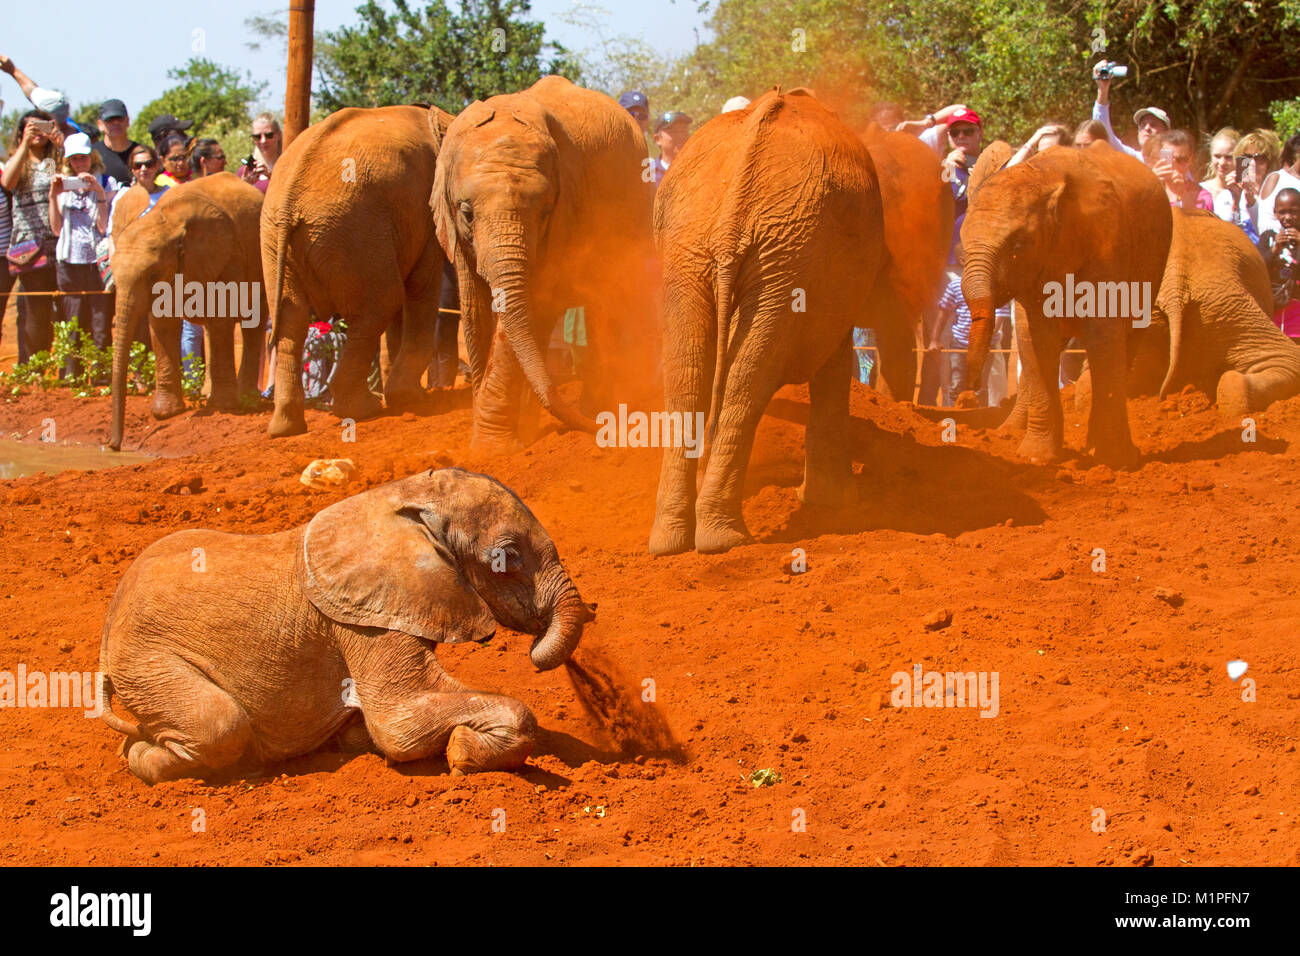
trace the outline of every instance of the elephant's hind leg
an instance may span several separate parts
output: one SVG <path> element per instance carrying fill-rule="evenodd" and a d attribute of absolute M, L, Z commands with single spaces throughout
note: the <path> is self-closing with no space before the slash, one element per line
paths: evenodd
<path fill-rule="evenodd" d="M 252 726 L 244 708 L 226 692 L 189 664 L 180 662 L 163 676 L 151 675 L 146 704 L 130 703 L 131 709 L 142 716 L 157 708 L 160 712 L 157 717 L 150 716 L 142 725 L 152 739 L 131 742 L 127 756 L 130 770 L 149 784 L 186 777 L 203 777 L 214 771 L 231 766 L 247 753 L 252 742 Z"/>
<path fill-rule="evenodd" d="M 810 381 L 810 408 L 805 440 L 805 478 L 799 490 L 799 498 L 805 505 L 839 507 L 845 503 L 851 489 L 852 468 L 849 447 L 849 385 L 855 362 L 851 332 Z"/>
<path fill-rule="evenodd" d="M 210 404 L 213 408 L 225 411 L 232 411 L 238 408 L 238 396 L 236 382 L 234 353 L 233 322 L 212 319 L 208 321 L 207 336 L 210 347 L 210 361 L 208 369 L 211 376 L 212 385 Z"/>
<path fill-rule="evenodd" d="M 366 316 L 346 316 L 348 335 L 330 386 L 334 397 L 332 410 L 336 416 L 359 421 L 375 417 L 383 412 L 381 397 L 369 389 L 368 380 L 382 329 L 368 321 Z M 397 315 L 397 308 L 386 314 Z"/>
<path fill-rule="evenodd" d="M 302 381 L 303 350 L 310 312 L 305 302 L 286 295 L 280 302 L 274 325 L 276 352 L 274 410 L 269 425 L 269 434 L 274 438 L 306 433 L 307 429 L 305 418 L 305 397 Z"/>

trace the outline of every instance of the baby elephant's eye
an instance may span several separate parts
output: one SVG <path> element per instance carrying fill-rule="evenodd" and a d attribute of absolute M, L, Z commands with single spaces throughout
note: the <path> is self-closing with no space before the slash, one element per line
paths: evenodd
<path fill-rule="evenodd" d="M 470 203 L 466 201 L 463 201 L 458 204 L 458 208 L 462 217 L 466 224 L 472 224 L 473 220 L 473 209 Z"/>
<path fill-rule="evenodd" d="M 522 560 L 518 551 L 513 545 L 501 545 L 491 549 L 488 556 L 488 563 L 493 573 L 513 573 L 519 571 L 522 567 Z"/>

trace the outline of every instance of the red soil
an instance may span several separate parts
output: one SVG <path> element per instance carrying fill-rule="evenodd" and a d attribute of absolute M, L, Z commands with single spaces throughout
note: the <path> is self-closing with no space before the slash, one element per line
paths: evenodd
<path fill-rule="evenodd" d="M 204 527 L 262 534 L 297 526 L 345 493 L 308 491 L 296 478 L 312 458 L 352 457 L 362 472 L 347 494 L 430 466 L 452 464 L 490 473 L 520 493 L 550 532 L 585 599 L 600 605 L 574 669 L 537 674 L 527 659 L 528 637 L 506 633 L 485 646 L 449 646 L 439 656 L 459 680 L 525 700 L 544 730 L 526 771 L 451 778 L 442 759 L 390 766 L 379 756 L 321 752 L 273 769 L 274 775 L 221 786 L 182 781 L 149 788 L 127 772 L 109 728 L 70 709 L 0 710 L 0 852 L 9 864 L 487 863 L 1224 864 L 1300 862 L 1297 821 L 1300 599 L 1295 572 L 1300 398 L 1258 415 L 1258 441 L 1249 445 L 1196 394 L 1131 402 L 1134 438 L 1146 454 L 1139 471 L 1115 474 L 1080 457 L 1061 468 L 1017 464 L 1012 439 L 962 427 L 956 447 L 940 442 L 940 425 L 855 386 L 853 445 L 862 503 L 838 515 L 798 509 L 806 389 L 784 389 L 763 421 L 746 488 L 745 517 L 760 543 L 722 555 L 655 559 L 646 554 L 659 462 L 657 450 L 596 449 L 589 436 L 548 430 L 522 455 L 484 458 L 468 450 L 470 416 L 463 391 L 426 413 L 362 423 L 350 445 L 331 416 L 309 412 L 309 435 L 271 442 L 264 415 L 188 414 L 154 429 L 142 398 L 129 402 L 128 448 L 175 456 L 140 466 L 0 481 L 0 670 L 94 671 L 105 610 L 128 563 L 154 539 L 183 528 Z M 890 707 L 892 673 L 925 670 L 999 672 L 1000 712 Z M 104 441 L 109 403 L 38 394 L 0 404 L 0 432 L 37 438 L 42 418 L 55 417 L 61 439 Z M 1259 701 L 1247 703 L 1224 669 L 1229 659 L 1246 659 Z M 748 780 L 761 767 L 778 771 L 783 781 L 757 789 Z M 1081 443 L 1081 417 L 1067 408 L 1067 443 Z M 197 475 L 203 490 L 187 495 L 162 492 Z M 808 571 L 789 574 L 793 548 L 805 548 Z M 1156 587 L 1182 592 L 1181 607 L 1156 599 Z M 951 625 L 928 631 L 924 622 L 945 608 Z M 1106 549 L 1106 572 L 1091 571 L 1094 547 Z M 1094 807 L 1106 812 L 1106 832 L 1093 832 Z M 206 831 L 192 832 L 193 809 L 204 810 Z M 654 703 L 641 702 L 646 678 L 654 680 Z M 495 809 L 505 810 L 505 832 L 493 832 Z"/>

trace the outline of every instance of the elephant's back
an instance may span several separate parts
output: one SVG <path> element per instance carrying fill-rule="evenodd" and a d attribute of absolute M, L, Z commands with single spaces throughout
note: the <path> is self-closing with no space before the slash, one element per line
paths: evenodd
<path fill-rule="evenodd" d="M 302 596 L 293 569 L 302 544 L 303 528 L 271 535 L 249 536 L 202 530 L 179 532 L 159 540 L 139 556 L 123 578 L 111 605 L 102 648 L 101 669 L 112 678 L 124 707 L 138 714 L 159 710 L 160 695 L 175 683 L 175 674 L 199 674 L 228 693 L 246 711 L 253 728 L 257 751 L 266 760 L 299 754 L 321 744 L 346 718 L 340 687 L 347 668 L 331 639 L 333 625 Z M 168 707 L 185 706 L 185 700 L 173 700 Z"/>
<path fill-rule="evenodd" d="M 1184 257 L 1190 298 L 1202 303 L 1202 321 L 1212 321 L 1217 315 L 1225 318 L 1244 307 L 1249 309 L 1252 301 L 1266 316 L 1272 313 L 1272 292 L 1267 269 L 1257 250 L 1240 228 L 1205 211 L 1174 213 L 1174 243 L 1171 249 L 1171 260 L 1176 250 Z"/>

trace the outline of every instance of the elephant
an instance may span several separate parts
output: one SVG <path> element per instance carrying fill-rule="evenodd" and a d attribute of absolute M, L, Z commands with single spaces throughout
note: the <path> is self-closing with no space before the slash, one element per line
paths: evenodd
<path fill-rule="evenodd" d="M 394 763 L 445 754 L 452 774 L 521 767 L 534 747 L 537 724 L 527 706 L 506 696 L 470 691 L 441 669 L 435 644 L 488 640 L 499 623 L 535 636 L 529 656 L 539 670 L 556 668 L 571 656 L 596 608 L 584 604 L 547 533 L 518 496 L 491 477 L 448 467 L 389 482 L 324 508 L 304 527 L 264 536 L 191 529 L 166 536 L 142 552 L 123 577 L 108 610 L 101 646 L 103 720 L 126 738 L 121 748 L 132 772 L 147 783 L 241 771 L 312 752 L 333 739 L 356 750 L 371 745 Z M 114 693 L 137 720 L 120 717 L 110 705 Z"/>
<path fill-rule="evenodd" d="M 422 394 L 420 378 L 433 353 L 444 260 L 426 204 L 433 183 L 439 138 L 452 117 L 436 107 L 392 106 L 341 109 L 297 136 L 274 167 L 262 213 L 261 249 L 264 273 L 272 284 L 269 301 L 276 348 L 275 407 L 268 429 L 272 438 L 306 432 L 302 378 L 303 351 L 311 312 L 322 318 L 339 313 L 347 323 L 347 341 L 331 383 L 334 413 L 342 418 L 365 419 L 381 412 L 380 397 L 370 391 L 366 383 L 380 336 L 399 321 L 403 335 L 384 388 L 384 400 L 391 409 L 407 407 Z"/>
<path fill-rule="evenodd" d="M 942 167 L 937 155 L 916 137 L 902 132 L 886 132 L 873 122 L 862 135 L 875 166 L 880 189 L 887 263 L 871 302 L 873 326 L 876 330 L 882 390 L 896 401 L 911 401 L 916 380 L 915 329 L 922 315 L 936 305 L 945 279 L 945 266 L 953 231 L 955 204 L 950 186 L 942 180 Z"/>
<path fill-rule="evenodd" d="M 1270 403 L 1300 393 L 1300 349 L 1272 322 L 1273 300 L 1268 272 L 1259 254 L 1240 228 L 1203 211 L 1190 211 L 1173 216 L 1172 241 L 1159 295 L 1151 335 L 1144 337 L 1130 370 L 1129 389 L 1137 394 L 1157 391 L 1162 398 L 1180 384 L 1188 382 L 1215 397 L 1221 416 L 1234 419 L 1267 408 Z M 1085 407 L 1091 396 L 1090 371 L 1086 371 L 1076 386 L 1076 406 Z"/>
<path fill-rule="evenodd" d="M 123 437 L 126 385 L 130 346 L 140 321 L 149 321 L 156 359 L 156 384 L 150 411 L 157 420 L 184 412 L 180 354 L 181 317 L 208 327 L 211 352 L 208 368 L 212 378 L 211 406 L 227 410 L 237 408 L 239 394 L 255 397 L 266 309 L 258 241 L 258 225 L 262 204 L 261 192 L 225 171 L 168 190 L 146 214 L 116 223 L 111 264 L 117 290 L 113 342 L 111 449 L 120 450 Z M 236 323 L 241 328 L 242 352 L 236 379 L 233 332 Z M 205 294 L 191 299 L 191 283 L 202 283 Z M 199 315 L 191 313 L 191 302 L 202 301 Z M 243 303 L 256 317 L 238 314 Z M 223 314 L 205 315 L 209 309 Z M 177 283 L 185 284 L 181 295 Z"/>
<path fill-rule="evenodd" d="M 996 305 L 1014 297 L 1023 311 L 1016 330 L 1023 364 L 1021 398 L 1027 411 L 1027 431 L 1017 453 L 1037 463 L 1056 459 L 1063 451 L 1063 419 L 1056 379 L 1063 327 L 1082 336 L 1093 372 L 1094 396 L 1086 443 L 1102 464 L 1131 466 L 1139 457 L 1127 423 L 1126 390 L 1129 339 L 1136 323 L 1141 329 L 1158 294 L 1171 239 L 1172 217 L 1163 186 L 1144 165 L 1101 142 L 1085 148 L 1051 147 L 1020 164 L 988 175 L 971 197 L 960 235 L 965 253 L 962 287 L 972 318 L 968 356 L 968 382 L 979 382 L 987 354 Z M 1080 316 L 1075 316 L 1074 290 L 1080 290 Z"/>
<path fill-rule="evenodd" d="M 750 540 L 741 511 L 743 481 L 758 422 L 775 391 L 785 383 L 810 382 L 810 405 L 801 500 L 810 505 L 839 505 L 850 489 L 851 465 L 846 438 L 849 421 L 849 383 L 854 370 L 852 328 L 872 325 L 867 314 L 878 275 L 887 270 L 881 192 L 871 154 L 856 135 L 804 89 L 768 91 L 745 110 L 724 113 L 705 124 L 687 143 L 661 182 L 655 204 L 655 237 L 663 262 L 665 399 L 668 415 L 697 420 L 709 409 L 710 452 L 702 486 L 696 494 L 697 461 L 679 444 L 664 449 L 650 551 L 661 556 L 690 549 L 717 554 Z"/>
<path fill-rule="evenodd" d="M 634 119 L 610 97 L 578 87 L 560 76 L 547 76 L 528 89 L 472 103 L 454 119 L 441 142 L 434 185 L 429 201 L 440 243 L 458 273 L 464 334 L 474 391 L 474 444 L 479 447 L 517 449 L 521 400 L 525 382 L 553 415 L 572 429 L 596 432 L 592 410 L 612 410 L 616 400 L 640 401 L 654 394 L 660 337 L 654 301 L 651 174 L 643 136 Z M 578 305 L 584 310 L 588 358 L 583 369 L 583 410 L 560 398 L 544 357 L 557 318 Z"/>

